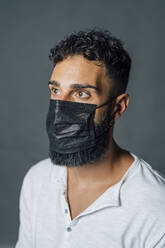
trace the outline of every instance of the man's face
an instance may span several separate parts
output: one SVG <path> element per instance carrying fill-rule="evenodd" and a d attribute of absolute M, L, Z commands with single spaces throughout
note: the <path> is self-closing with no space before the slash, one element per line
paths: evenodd
<path fill-rule="evenodd" d="M 75 102 L 79 102 L 100 105 L 104 103 L 108 100 L 109 96 L 111 82 L 105 72 L 105 66 L 98 66 L 96 61 L 90 61 L 86 59 L 80 55 L 75 55 L 75 56 L 67 58 L 61 62 L 57 63 L 52 73 L 50 81 L 54 83 L 49 85 L 51 93 L 51 99 L 56 99 Z M 96 110 L 95 123 L 98 123 L 101 119 L 102 113 L 104 113 L 107 106 L 101 108 Z"/>
<path fill-rule="evenodd" d="M 51 76 L 49 85 L 51 93 L 51 99 L 56 100 L 60 100 L 85 103 L 92 104 L 101 105 L 106 102 L 109 98 L 110 88 L 111 83 L 108 77 L 105 72 L 105 66 L 98 66 L 97 61 L 89 61 L 79 54 L 75 56 L 66 58 L 66 59 L 56 64 Z M 87 149 L 79 152 L 68 154 L 61 154 L 54 151 L 49 151 L 52 160 L 54 164 L 65 165 L 69 167 L 76 166 L 84 165 L 93 163 L 102 158 L 105 152 L 108 147 L 110 137 L 106 135 L 102 140 L 104 140 L 95 145 L 92 149 Z M 105 126 L 109 128 L 110 116 L 110 107 L 105 106 L 99 109 L 96 109 L 94 120 L 96 132 L 100 133 Z"/>

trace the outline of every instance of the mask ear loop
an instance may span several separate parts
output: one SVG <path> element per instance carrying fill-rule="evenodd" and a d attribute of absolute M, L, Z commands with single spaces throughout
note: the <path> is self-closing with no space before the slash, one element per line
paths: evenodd
<path fill-rule="evenodd" d="M 108 101 L 103 104 L 100 104 L 102 105 L 95 107 L 97 108 L 95 109 L 100 108 L 106 105 L 112 101 L 112 100 L 117 98 L 118 96 L 114 97 L 111 97 Z"/>
<path fill-rule="evenodd" d="M 111 97 L 108 101 L 103 104 L 100 104 L 102 105 L 95 107 L 97 108 L 95 109 L 100 108 L 106 105 L 111 102 L 112 102 L 112 100 L 117 98 L 118 96 L 114 97 Z M 110 121 L 110 127 L 112 127 L 113 126 L 115 121 L 114 118 Z M 115 112 L 114 115 L 115 117 Z"/>

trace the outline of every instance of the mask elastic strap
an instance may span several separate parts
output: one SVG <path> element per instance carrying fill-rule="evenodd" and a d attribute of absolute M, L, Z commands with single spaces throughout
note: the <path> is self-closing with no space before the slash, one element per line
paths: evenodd
<path fill-rule="evenodd" d="M 112 100 L 117 98 L 117 96 L 115 97 L 111 97 L 108 101 L 101 105 L 96 107 L 96 108 L 100 108 L 106 105 L 112 101 Z"/>

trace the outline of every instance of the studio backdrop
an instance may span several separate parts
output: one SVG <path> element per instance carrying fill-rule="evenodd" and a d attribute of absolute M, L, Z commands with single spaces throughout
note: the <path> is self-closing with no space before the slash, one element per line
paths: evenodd
<path fill-rule="evenodd" d="M 97 27 L 108 29 L 115 36 L 123 40 L 132 60 L 132 68 L 127 92 L 130 96 L 130 103 L 127 110 L 115 125 L 115 131 L 114 136 L 118 144 L 146 160 L 155 169 L 165 174 L 164 154 L 165 150 L 165 134 L 164 130 L 165 122 L 164 108 L 165 86 L 164 59 L 164 52 L 165 36 L 164 32 L 165 14 L 165 2 L 160 0 L 126 0 L 104 1 L 94 0 L 90 1 L 64 0 L 59 1 L 53 0 L 46 1 L 42 0 L 16 0 L 12 1 L 0 0 L 1 49 L 0 58 L 0 74 L 1 78 L 0 87 L 0 104 L 1 108 L 0 123 L 1 127 L 0 144 L 0 244 L 14 244 L 17 240 L 19 220 L 19 196 L 23 178 L 29 168 L 37 162 L 48 157 L 48 141 L 45 125 L 50 96 L 48 88 L 48 83 L 53 67 L 48 57 L 49 51 L 57 42 L 71 32 L 87 28 Z"/>

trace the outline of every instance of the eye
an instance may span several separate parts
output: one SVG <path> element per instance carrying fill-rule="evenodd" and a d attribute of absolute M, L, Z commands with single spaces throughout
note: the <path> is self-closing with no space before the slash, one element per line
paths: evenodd
<path fill-rule="evenodd" d="M 89 98 L 90 95 L 88 95 L 90 94 L 83 91 L 78 91 L 78 97 L 83 98 L 85 99 L 86 97 L 86 99 Z"/>
<path fill-rule="evenodd" d="M 57 88 L 53 88 L 52 86 L 51 90 L 52 94 L 57 95 L 61 94 L 60 93 L 60 90 Z"/>

